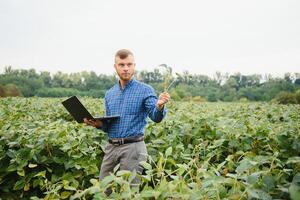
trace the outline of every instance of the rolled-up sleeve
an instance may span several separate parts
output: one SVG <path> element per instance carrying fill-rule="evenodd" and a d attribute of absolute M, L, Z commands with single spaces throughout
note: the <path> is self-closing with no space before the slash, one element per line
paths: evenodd
<path fill-rule="evenodd" d="M 166 107 L 165 106 L 160 110 L 158 110 L 157 105 L 157 101 L 158 99 L 153 88 L 147 88 L 147 89 L 145 93 L 145 98 L 144 102 L 146 111 L 147 111 L 148 117 L 153 121 L 157 123 L 161 122 L 166 115 L 167 111 Z"/>

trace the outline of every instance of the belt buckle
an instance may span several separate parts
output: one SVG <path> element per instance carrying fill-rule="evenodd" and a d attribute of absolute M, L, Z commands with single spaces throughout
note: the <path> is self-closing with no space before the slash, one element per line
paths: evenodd
<path fill-rule="evenodd" d="M 118 144 L 118 140 L 116 139 L 111 139 L 111 143 L 114 145 L 117 145 Z"/>
<path fill-rule="evenodd" d="M 124 138 L 120 138 L 122 139 L 118 141 L 121 142 L 118 144 L 123 145 L 124 143 Z"/>
<path fill-rule="evenodd" d="M 112 143 L 115 145 L 120 145 L 124 144 L 124 138 L 119 138 L 121 139 L 112 139 Z"/>

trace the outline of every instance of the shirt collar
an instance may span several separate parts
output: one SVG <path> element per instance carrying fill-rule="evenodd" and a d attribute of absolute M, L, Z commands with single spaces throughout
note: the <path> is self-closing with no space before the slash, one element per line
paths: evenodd
<path fill-rule="evenodd" d="M 122 88 L 120 84 L 120 81 L 118 81 L 118 85 L 120 90 L 121 90 L 125 90 L 127 88 L 129 88 L 135 81 L 133 77 L 132 79 L 127 82 L 124 88 L 125 89 L 123 89 Z"/>

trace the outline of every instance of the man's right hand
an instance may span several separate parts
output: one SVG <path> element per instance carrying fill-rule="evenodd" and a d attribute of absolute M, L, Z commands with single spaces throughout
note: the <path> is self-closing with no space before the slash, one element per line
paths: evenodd
<path fill-rule="evenodd" d="M 103 123 L 99 120 L 95 120 L 84 118 L 84 123 L 86 123 L 88 125 L 92 126 L 96 128 L 99 128 L 103 126 Z"/>

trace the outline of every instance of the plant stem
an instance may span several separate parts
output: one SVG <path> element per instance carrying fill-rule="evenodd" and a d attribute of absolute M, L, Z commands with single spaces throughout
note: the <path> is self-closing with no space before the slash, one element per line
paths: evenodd
<path fill-rule="evenodd" d="M 164 92 L 168 92 L 169 89 L 176 80 L 176 77 L 165 90 Z"/>

